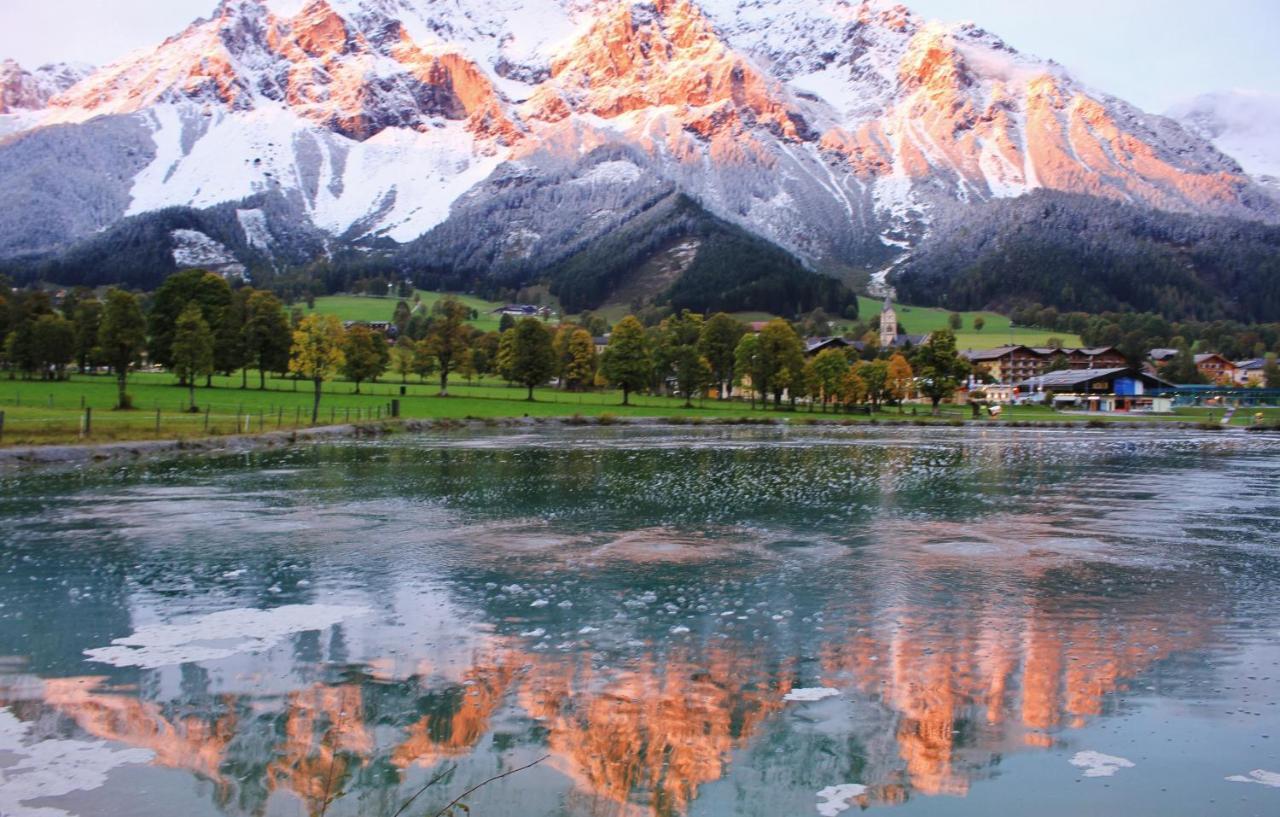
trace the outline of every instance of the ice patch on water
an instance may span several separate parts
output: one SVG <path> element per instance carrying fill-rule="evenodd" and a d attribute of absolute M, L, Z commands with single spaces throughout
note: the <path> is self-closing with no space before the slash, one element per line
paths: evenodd
<path fill-rule="evenodd" d="M 1245 775 L 1235 775 L 1224 778 L 1229 782 L 1248 783 L 1254 783 L 1275 788 L 1280 788 L 1280 773 L 1272 772 L 1260 769 L 1256 769 Z"/>
<path fill-rule="evenodd" d="M 820 802 L 817 806 L 818 813 L 824 817 L 835 817 L 841 813 L 854 807 L 853 800 L 865 794 L 866 786 L 859 784 L 842 784 L 825 788 L 817 793 L 817 797 L 825 802 Z"/>
<path fill-rule="evenodd" d="M 1107 777 L 1112 776 L 1122 768 L 1133 768 L 1134 764 L 1127 759 L 1121 757 L 1108 755 L 1094 751 L 1082 751 L 1075 754 L 1069 762 L 1073 765 L 1084 769 L 1084 777 Z"/>
<path fill-rule="evenodd" d="M 783 701 L 802 702 L 813 702 L 840 695 L 839 691 L 835 689 L 822 687 L 824 688 L 803 688 L 793 689 L 784 696 Z"/>
<path fill-rule="evenodd" d="M 522 637 L 540 638 L 546 635 L 546 630 L 542 628 L 538 628 L 531 630 L 520 633 Z"/>
<path fill-rule="evenodd" d="M 31 726 L 20 721 L 7 709 L 0 709 L 0 752 L 16 756 L 16 762 L 8 760 L 0 769 L 0 813 L 6 817 L 62 817 L 71 813 L 58 808 L 25 806 L 28 801 L 65 795 L 75 791 L 91 791 L 104 785 L 110 772 L 120 766 L 149 763 L 154 757 L 153 751 L 142 749 L 115 749 L 104 743 L 74 740 L 52 739 L 31 743 L 26 742 Z"/>
<path fill-rule="evenodd" d="M 191 662 L 219 660 L 241 653 L 263 652 L 293 634 L 326 629 L 347 619 L 371 613 L 367 608 L 331 605 L 291 605 L 270 609 L 232 609 L 170 623 L 145 626 L 126 637 L 115 639 L 110 646 L 86 650 L 84 654 L 91 660 L 121 667 L 157 668 Z"/>

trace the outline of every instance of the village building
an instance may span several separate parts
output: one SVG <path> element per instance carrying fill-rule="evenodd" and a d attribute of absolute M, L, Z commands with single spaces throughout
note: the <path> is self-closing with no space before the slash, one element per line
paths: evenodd
<path fill-rule="evenodd" d="M 1047 401 L 1056 408 L 1108 413 L 1166 413 L 1172 411 L 1173 398 L 1165 393 L 1177 388 L 1172 384 L 1133 367 L 1120 367 L 1104 369 L 1067 369 L 1048 372 L 1017 384 L 1020 391 L 1045 394 Z"/>
<path fill-rule="evenodd" d="M 886 296 L 880 318 L 879 343 L 880 349 L 899 349 L 920 346 L 929 340 L 931 334 L 909 335 L 903 332 L 890 298 Z"/>
<path fill-rule="evenodd" d="M 984 369 L 992 378 L 1002 383 L 1016 383 L 1045 373 L 1052 369 L 1083 370 L 1121 368 L 1128 365 L 1123 355 L 1113 347 L 1060 348 L 1050 347 L 1030 347 L 1023 345 L 1009 345 L 990 349 L 967 350 L 959 354 L 971 363 Z"/>
<path fill-rule="evenodd" d="M 1235 362 L 1235 375 L 1234 380 L 1236 384 L 1248 387 L 1257 387 L 1265 385 L 1265 374 L 1266 358 L 1254 358 Z"/>
<path fill-rule="evenodd" d="M 1194 360 L 1197 369 L 1208 383 L 1226 385 L 1235 382 L 1236 374 L 1236 364 L 1222 355 L 1216 353 L 1196 354 Z"/>
<path fill-rule="evenodd" d="M 807 357 L 814 357 L 823 351 L 830 349 L 843 349 L 851 347 L 853 344 L 841 337 L 819 337 L 806 339 L 806 346 L 805 353 Z"/>
<path fill-rule="evenodd" d="M 549 317 L 552 311 L 547 307 L 540 307 L 535 305 L 523 304 L 508 304 L 492 310 L 491 314 L 498 315 L 509 315 L 515 317 Z"/>

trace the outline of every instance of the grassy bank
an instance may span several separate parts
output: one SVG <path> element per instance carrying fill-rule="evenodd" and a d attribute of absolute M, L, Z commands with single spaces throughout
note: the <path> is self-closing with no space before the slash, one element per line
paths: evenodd
<path fill-rule="evenodd" d="M 214 388 L 198 388 L 196 397 L 199 413 L 186 413 L 187 390 L 176 386 L 171 374 L 136 373 L 129 379 L 135 410 L 114 412 L 115 381 L 105 376 L 77 376 L 60 383 L 0 379 L 0 410 L 5 413 L 2 445 L 19 445 L 157 439 L 180 439 L 309 427 L 312 398 L 310 384 L 276 378 L 269 379 L 266 390 L 258 390 L 256 373 L 250 373 L 248 389 L 240 389 L 241 377 L 214 377 Z M 436 419 L 601 416 L 729 420 L 771 417 L 800 420 L 825 417 L 822 411 L 761 409 L 744 402 L 698 401 L 690 409 L 678 398 L 632 396 L 632 405 L 623 407 L 619 391 L 569 393 L 547 388 L 535 390 L 535 402 L 525 400 L 526 390 L 491 380 L 453 383 L 448 399 L 437 396 L 438 384 L 414 382 L 404 386 L 406 395 L 400 396 L 401 383 L 384 379 L 376 384 L 363 384 L 359 395 L 351 382 L 326 383 L 319 420 L 321 425 L 386 419 L 391 399 L 400 399 L 404 419 Z M 1057 413 L 1040 406 L 1007 409 L 1003 419 L 1016 422 L 1088 422 L 1091 417 Z M 1220 420 L 1222 409 L 1184 409 L 1175 418 L 1107 417 L 1106 422 L 1137 423 L 1171 419 L 1193 424 Z M 930 421 L 927 405 L 901 415 L 891 407 L 877 416 L 886 420 L 904 419 Z M 971 419 L 968 407 L 945 406 L 940 422 Z M 1240 410 L 1232 424 L 1245 427 L 1253 422 L 1253 410 Z M 831 414 L 825 418 L 863 422 L 872 419 L 865 414 Z M 90 435 L 80 433 L 86 408 L 92 409 Z M 1265 423 L 1280 423 L 1280 409 L 1267 409 Z"/>

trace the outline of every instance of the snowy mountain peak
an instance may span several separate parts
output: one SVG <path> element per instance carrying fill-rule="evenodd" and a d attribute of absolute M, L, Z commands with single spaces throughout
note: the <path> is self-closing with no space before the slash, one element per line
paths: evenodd
<path fill-rule="evenodd" d="M 58 223 L 97 224 L 177 205 L 207 208 L 263 196 L 277 197 L 304 223 L 343 241 L 449 235 L 453 224 L 472 224 L 439 253 L 467 252 L 467 259 L 536 258 L 567 251 L 519 196 L 500 213 L 485 208 L 513 188 L 572 191 L 546 197 L 569 218 L 614 225 L 636 215 L 642 182 L 650 199 L 676 191 L 815 262 L 844 267 L 881 263 L 929 226 L 932 212 L 1043 188 L 1087 194 L 1164 209 L 1274 219 L 1280 206 L 1201 134 L 1084 87 L 1056 64 L 1022 54 L 974 23 L 944 24 L 919 18 L 902 4 L 873 0 L 223 0 L 210 13 L 158 46 L 125 57 L 54 95 L 38 124 L 77 123 L 82 151 L 121 150 L 130 174 L 103 180 L 100 199 L 127 204 Z M 68 150 L 38 128 L 20 140 L 24 155 L 48 156 L 52 174 Z M 41 250 L 56 242 L 43 225 L 29 235 L 0 236 L 0 249 Z M 0 164 L 20 146 L 11 137 L 0 145 Z M 626 173 L 594 173 L 597 164 L 630 168 Z M 90 138 L 108 128 L 114 139 Z"/>
<path fill-rule="evenodd" d="M 62 63 L 44 65 L 32 71 L 27 70 L 14 60 L 8 59 L 0 61 L 0 114 L 10 114 L 22 111 L 42 111 L 52 98 L 81 80 L 94 70 L 89 65 Z"/>

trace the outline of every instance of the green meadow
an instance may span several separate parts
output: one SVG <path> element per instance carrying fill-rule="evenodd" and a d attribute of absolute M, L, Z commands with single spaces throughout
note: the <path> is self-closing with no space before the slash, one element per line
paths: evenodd
<path fill-rule="evenodd" d="M 310 383 L 271 377 L 265 390 L 259 390 L 256 372 L 250 372 L 246 389 L 240 388 L 241 377 L 214 377 L 214 387 L 196 389 L 197 414 L 186 412 L 188 394 L 170 374 L 145 372 L 131 375 L 129 389 L 136 408 L 130 411 L 113 411 L 117 386 L 109 376 L 73 376 L 63 383 L 0 379 L 0 410 L 5 416 L 0 444 L 11 445 L 153 439 L 181 439 L 297 428 L 309 426 L 312 396 Z M 376 383 L 364 383 L 358 395 L 349 381 L 326 382 L 319 419 L 321 425 L 386 420 L 392 399 L 400 399 L 404 419 L 482 419 L 583 416 L 652 417 L 697 421 L 773 418 L 795 422 L 824 417 L 821 409 L 767 410 L 739 401 L 699 400 L 689 409 L 680 398 L 632 395 L 632 406 L 622 407 L 620 393 L 612 390 L 572 393 L 549 388 L 536 389 L 534 402 L 526 401 L 526 390 L 491 379 L 451 381 L 449 398 L 439 397 L 436 381 L 402 383 L 386 376 Z M 1084 422 L 1089 417 L 1057 413 L 1042 407 L 1007 408 L 1002 419 L 1017 421 Z M 1181 409 L 1174 419 L 1194 423 L 1220 420 L 1222 409 Z M 889 407 L 877 415 L 884 419 L 930 420 L 926 406 L 907 406 L 903 414 Z M 941 422 L 971 418 L 970 410 L 963 406 L 945 406 Z M 1232 421 L 1237 427 L 1252 424 L 1255 410 L 1241 409 Z M 870 419 L 866 414 L 831 414 L 827 418 L 862 422 Z M 1264 423 L 1280 423 L 1280 409 L 1266 409 Z M 1108 417 L 1107 422 L 1145 422 L 1151 417 Z M 86 407 L 92 410 L 90 434 L 81 434 Z"/>

